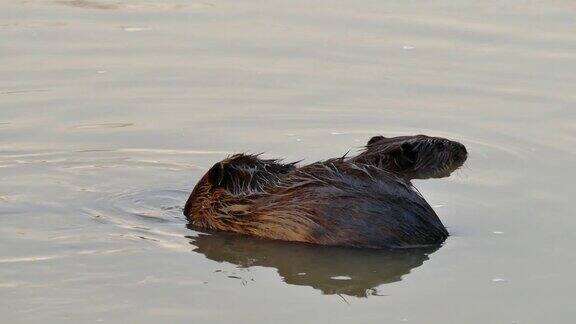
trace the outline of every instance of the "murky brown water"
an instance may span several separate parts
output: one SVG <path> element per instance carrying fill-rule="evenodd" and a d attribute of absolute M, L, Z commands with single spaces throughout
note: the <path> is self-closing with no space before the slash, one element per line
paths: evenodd
<path fill-rule="evenodd" d="M 576 135 L 576 6 L 573 1 L 208 1 L 0 1 L 0 312 L 3 323 L 319 323 L 570 323 L 576 315 L 574 174 Z M 187 229 L 181 209 L 190 190 L 207 167 L 231 152 L 248 151 L 311 161 L 340 155 L 363 144 L 373 134 L 395 135 L 417 133 L 444 136 L 464 142 L 471 153 L 466 168 L 450 178 L 416 183 L 453 234 L 441 249 L 393 252 L 353 250 L 261 241 L 227 235 L 206 235 Z"/>

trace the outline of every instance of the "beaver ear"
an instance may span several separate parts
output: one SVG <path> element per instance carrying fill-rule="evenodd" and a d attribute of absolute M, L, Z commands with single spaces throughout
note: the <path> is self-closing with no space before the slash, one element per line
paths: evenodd
<path fill-rule="evenodd" d="M 380 141 L 385 139 L 385 137 L 380 135 L 379 135 L 372 137 L 367 143 L 367 147 L 371 146 Z"/>
<path fill-rule="evenodd" d="M 229 174 L 227 171 L 227 164 L 222 162 L 218 162 L 211 167 L 207 173 L 207 178 L 210 184 L 214 186 L 222 186 L 226 183 L 226 179 Z"/>

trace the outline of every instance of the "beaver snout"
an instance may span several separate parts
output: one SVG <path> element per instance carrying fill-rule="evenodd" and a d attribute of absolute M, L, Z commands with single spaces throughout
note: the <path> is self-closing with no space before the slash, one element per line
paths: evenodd
<path fill-rule="evenodd" d="M 454 157 L 454 160 L 458 162 L 463 163 L 467 158 L 468 153 L 464 145 L 460 143 L 455 142 L 452 146 L 451 150 Z"/>

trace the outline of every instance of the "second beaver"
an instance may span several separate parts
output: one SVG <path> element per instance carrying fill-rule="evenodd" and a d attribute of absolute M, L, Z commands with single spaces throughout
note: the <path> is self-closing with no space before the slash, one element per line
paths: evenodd
<path fill-rule="evenodd" d="M 365 147 L 364 151 L 357 155 L 347 160 L 356 163 L 372 165 L 381 169 L 389 171 L 407 180 L 417 179 L 438 178 L 447 177 L 455 170 L 462 166 L 467 158 L 467 150 L 463 144 L 440 137 L 432 137 L 424 135 L 416 135 L 412 136 L 403 136 L 393 137 L 375 136 L 370 139 Z"/>

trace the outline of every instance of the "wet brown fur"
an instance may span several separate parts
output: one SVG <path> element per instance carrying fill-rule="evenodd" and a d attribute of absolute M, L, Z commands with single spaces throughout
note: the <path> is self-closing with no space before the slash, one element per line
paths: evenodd
<path fill-rule="evenodd" d="M 263 160 L 254 155 L 236 154 L 214 165 L 197 184 L 185 206 L 184 213 L 194 228 L 228 231 L 265 238 L 329 245 L 376 248 L 413 247 L 439 244 L 444 241 L 448 233 L 435 213 L 409 181 L 412 175 L 403 175 L 395 170 L 387 170 L 383 167 L 385 158 L 376 156 L 388 152 L 377 150 L 370 142 L 365 151 L 356 157 L 347 159 L 341 158 L 318 162 L 298 168 L 293 163 L 283 164 L 277 160 Z"/>

